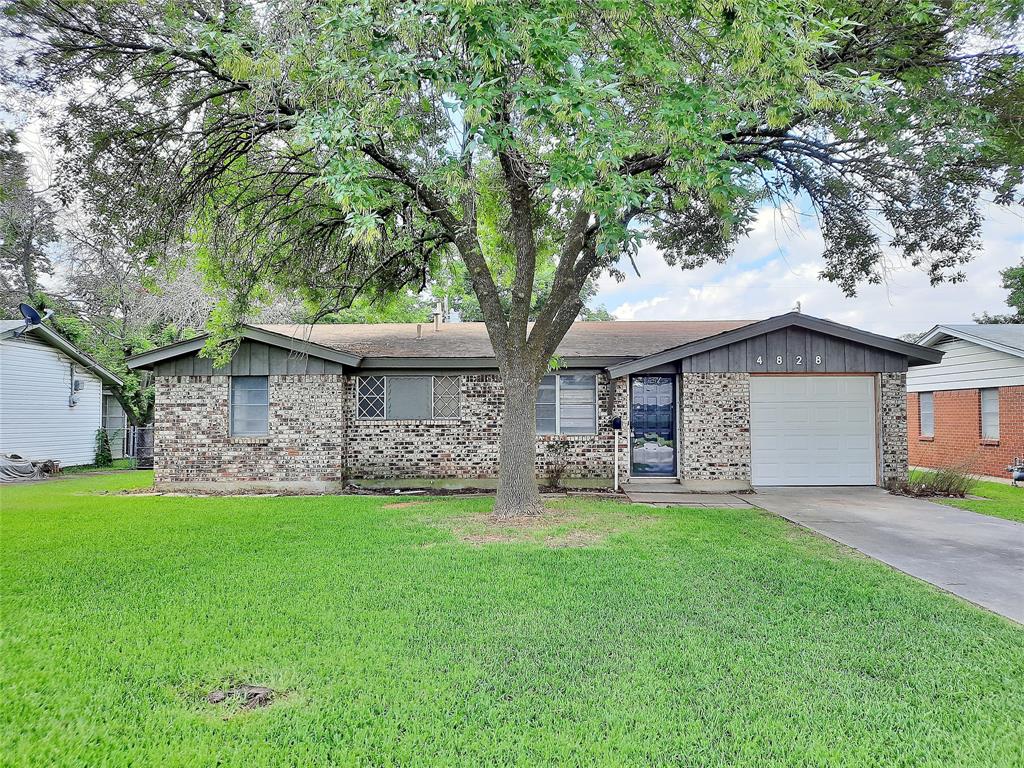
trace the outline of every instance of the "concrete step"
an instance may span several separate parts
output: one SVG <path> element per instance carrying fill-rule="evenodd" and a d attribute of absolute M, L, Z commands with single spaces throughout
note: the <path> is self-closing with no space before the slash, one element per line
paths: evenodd
<path fill-rule="evenodd" d="M 671 479 L 652 481 L 648 480 L 640 481 L 629 481 L 622 484 L 622 490 L 628 494 L 633 492 L 655 494 L 666 493 L 678 493 L 683 489 L 678 479 Z"/>

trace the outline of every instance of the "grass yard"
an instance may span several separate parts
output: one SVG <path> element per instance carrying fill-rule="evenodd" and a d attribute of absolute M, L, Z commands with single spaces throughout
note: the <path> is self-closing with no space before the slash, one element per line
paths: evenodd
<path fill-rule="evenodd" d="M 2 490 L 1 540 L 0 747 L 3 765 L 138 766 L 479 765 L 1021 766 L 1024 762 L 1024 629 L 765 514 L 751 511 L 660 510 L 585 500 L 564 501 L 541 525 L 494 527 L 483 499 L 398 500 L 369 497 L 188 498 L 96 494 L 151 483 L 149 472 L 79 477 Z M 268 686 L 281 693 L 269 706 L 250 710 L 206 701 L 209 691 L 242 682 Z"/>
<path fill-rule="evenodd" d="M 73 475 L 98 472 L 107 472 L 119 470 L 133 469 L 133 459 L 129 458 L 123 458 L 121 459 L 113 459 L 111 467 L 98 467 L 92 464 L 71 466 L 62 468 L 61 475 Z"/>
<path fill-rule="evenodd" d="M 1018 487 L 987 481 L 979 481 L 970 494 L 983 497 L 983 500 L 961 499 L 948 499 L 941 502 L 963 509 L 1016 521 L 1024 523 L 1024 487 Z"/>
<path fill-rule="evenodd" d="M 1024 487 L 1014 487 L 1010 485 L 987 481 L 978 481 L 970 491 L 970 495 L 984 497 L 980 500 L 970 499 L 931 499 L 934 501 L 970 511 L 1020 522 L 1024 522 Z M 915 470 L 911 476 L 922 474 L 919 470 Z"/>

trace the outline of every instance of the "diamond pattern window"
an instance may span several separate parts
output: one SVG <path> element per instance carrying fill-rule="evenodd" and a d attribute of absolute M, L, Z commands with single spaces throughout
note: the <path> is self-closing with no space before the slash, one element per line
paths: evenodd
<path fill-rule="evenodd" d="M 385 377 L 381 376 L 357 377 L 357 417 L 364 419 L 385 419 Z"/>
<path fill-rule="evenodd" d="M 433 376 L 433 417 L 439 419 L 460 418 L 460 376 Z"/>

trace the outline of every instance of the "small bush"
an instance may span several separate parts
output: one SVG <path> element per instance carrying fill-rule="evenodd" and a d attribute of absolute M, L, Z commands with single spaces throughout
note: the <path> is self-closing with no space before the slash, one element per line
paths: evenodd
<path fill-rule="evenodd" d="M 561 442 L 553 442 L 546 445 L 547 461 L 547 468 L 546 475 L 547 487 L 554 489 L 560 488 L 564 474 L 568 466 L 568 444 Z"/>
<path fill-rule="evenodd" d="M 945 497 L 964 498 L 977 483 L 977 478 L 972 475 L 966 465 L 953 465 L 931 471 L 913 473 L 905 479 L 890 480 L 886 487 L 890 492 L 900 495 L 919 497 Z"/>
<path fill-rule="evenodd" d="M 113 463 L 111 449 L 108 437 L 105 429 L 99 428 L 96 433 L 94 465 L 97 467 L 110 467 Z"/>

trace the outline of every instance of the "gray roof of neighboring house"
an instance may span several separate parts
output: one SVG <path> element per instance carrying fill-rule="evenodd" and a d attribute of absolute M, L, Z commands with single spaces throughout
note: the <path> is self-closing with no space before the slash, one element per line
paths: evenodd
<path fill-rule="evenodd" d="M 106 383 L 116 387 L 122 387 L 123 381 L 113 373 L 93 360 L 66 339 L 44 325 L 35 325 L 28 328 L 26 332 L 32 334 L 63 353 L 68 357 L 96 375 Z M 18 330 L 25 327 L 25 320 L 0 320 L 0 338 L 9 338 L 15 336 Z"/>
<path fill-rule="evenodd" d="M 442 323 L 439 330 L 435 332 L 433 324 L 422 323 L 422 337 L 417 339 L 417 324 L 329 324 L 307 325 L 259 325 L 255 327 L 284 336 L 370 358 L 493 358 L 493 350 L 484 324 L 478 322 Z M 559 346 L 557 354 L 566 357 L 640 357 L 741 327 L 756 321 L 635 321 L 577 322 L 572 326 Z"/>
<path fill-rule="evenodd" d="M 933 346 L 947 336 L 977 343 L 987 347 L 1003 351 L 1024 358 L 1024 324 L 952 324 L 950 325 L 937 325 L 922 337 L 918 343 L 924 346 Z"/>

